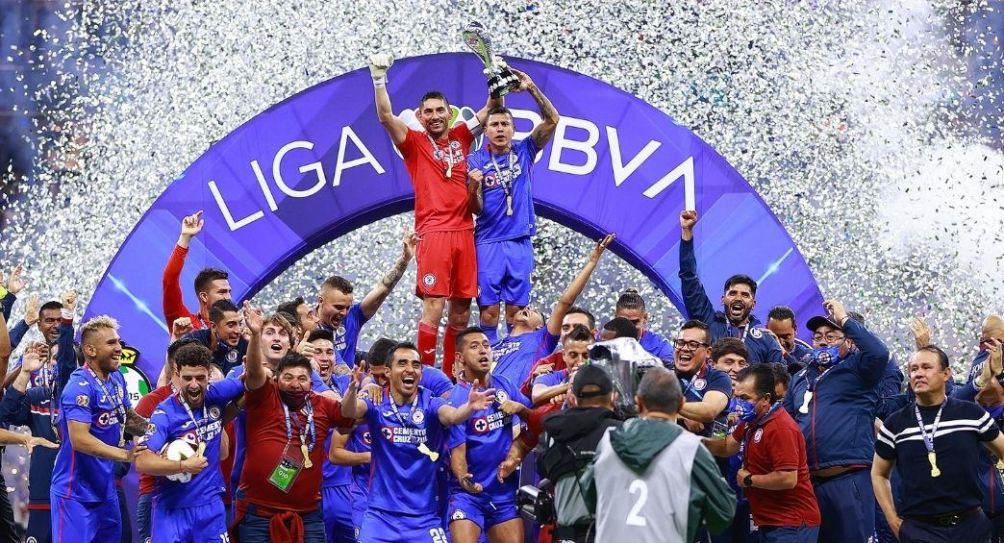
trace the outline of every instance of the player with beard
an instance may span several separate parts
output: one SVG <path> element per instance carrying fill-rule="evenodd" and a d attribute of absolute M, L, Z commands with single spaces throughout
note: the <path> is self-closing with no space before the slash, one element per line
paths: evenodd
<path fill-rule="evenodd" d="M 529 375 L 533 362 L 551 353 L 556 348 L 564 317 L 581 293 L 607 247 L 615 238 L 614 234 L 609 234 L 596 243 L 587 261 L 581 270 L 561 295 L 545 325 L 544 315 L 539 311 L 530 307 L 519 310 L 514 318 L 513 327 L 510 335 L 492 347 L 496 362 L 492 369 L 493 374 L 505 377 L 513 383 L 523 383 Z"/>
<path fill-rule="evenodd" d="M 158 405 L 150 420 L 151 424 L 145 438 L 146 449 L 135 457 L 136 467 L 140 473 L 155 476 L 151 530 L 152 541 L 225 541 L 227 536 L 226 516 L 222 498 L 225 488 L 223 477 L 219 470 L 224 416 L 227 404 L 244 394 L 244 385 L 239 379 L 226 379 L 210 384 L 210 372 L 213 355 L 209 348 L 196 344 L 182 347 L 175 354 L 175 381 L 178 390 Z M 184 440 L 197 452 L 194 456 L 176 462 L 160 455 L 174 440 Z"/>
<path fill-rule="evenodd" d="M 209 327 L 191 332 L 185 336 L 197 339 L 203 345 L 210 349 L 213 354 L 213 361 L 225 375 L 242 363 L 247 351 L 247 341 L 242 337 L 239 309 L 229 300 L 219 300 L 210 307 L 209 315 L 210 319 Z"/>
<path fill-rule="evenodd" d="M 576 325 L 570 333 L 565 336 L 561 351 L 565 368 L 561 370 L 540 376 L 534 382 L 532 392 L 533 405 L 537 406 L 549 401 L 561 403 L 570 389 L 575 372 L 582 364 L 588 362 L 588 352 L 590 347 L 594 342 L 594 337 L 584 325 Z"/>
<path fill-rule="evenodd" d="M 761 323 L 751 312 L 755 306 L 757 285 L 756 281 L 746 275 L 736 274 L 726 280 L 722 298 L 723 312 L 716 312 L 698 276 L 693 237 L 693 230 L 698 221 L 697 212 L 693 210 L 685 210 L 680 214 L 681 236 L 679 263 L 679 274 L 681 281 L 685 308 L 688 318 L 702 321 L 710 327 L 712 343 L 722 337 L 738 337 L 746 343 L 749 351 L 748 363 L 784 363 L 781 346 L 775 338 L 758 327 Z"/>
<path fill-rule="evenodd" d="M 646 310 L 646 305 L 644 300 L 637 290 L 629 288 L 624 291 L 617 300 L 615 308 L 615 317 L 622 317 L 631 321 L 639 331 L 638 341 L 645 350 L 668 365 L 673 359 L 673 347 L 670 341 L 658 333 L 649 330 L 648 325 L 649 315 Z"/>
<path fill-rule="evenodd" d="M 681 327 L 680 333 L 674 344 L 676 349 L 674 370 L 683 390 L 685 401 L 678 414 L 689 431 L 707 437 L 712 434 L 714 423 L 726 424 L 727 407 L 732 394 L 732 381 L 728 375 L 712 366 L 709 361 L 710 335 L 709 327 L 705 323 L 695 320 L 688 320 Z"/>
<path fill-rule="evenodd" d="M 446 97 L 437 91 L 427 92 L 419 102 L 415 115 L 425 131 L 410 130 L 404 121 L 394 114 L 387 88 L 387 72 L 394 61 L 391 55 L 380 53 L 370 56 L 370 71 L 373 79 L 376 108 L 379 120 L 402 155 L 415 191 L 415 228 L 420 240 L 417 249 L 417 277 L 416 294 L 423 299 L 423 312 L 418 327 L 418 344 L 424 364 L 433 366 L 438 340 L 438 328 L 448 304 L 446 332 L 443 345 L 445 364 L 453 364 L 454 335 L 467 326 L 470 316 L 470 302 L 477 294 L 477 266 L 474 239 L 474 225 L 468 199 L 466 154 L 470 151 L 474 139 L 481 131 L 491 109 L 503 105 L 502 100 L 489 97 L 485 106 L 477 112 L 475 118 L 451 127 L 452 109 Z"/>
<path fill-rule="evenodd" d="M 512 415 L 526 412 L 530 402 L 517 388 L 515 384 L 504 377 L 491 375 L 492 351 L 487 337 L 479 327 L 470 327 L 457 335 L 457 358 L 463 363 L 465 377 L 476 383 L 484 383 L 495 391 L 494 400 L 484 409 L 476 411 L 466 423 L 451 427 L 449 438 L 452 477 L 450 481 L 449 506 L 449 526 L 453 541 L 457 543 L 476 543 L 484 532 L 491 543 L 517 543 L 522 541 L 523 527 L 515 502 L 518 478 L 512 475 L 504 479 L 497 478 L 497 468 L 505 458 L 513 439 Z M 459 407 L 469 397 L 471 386 L 465 383 L 458 383 L 449 397 L 449 404 Z"/>
<path fill-rule="evenodd" d="M 375 403 L 371 398 L 359 399 L 357 393 L 364 377 L 362 368 L 356 367 L 342 406 L 345 417 L 364 419 L 374 437 L 372 448 L 373 468 L 368 508 L 365 514 L 359 539 L 363 543 L 393 542 L 404 541 L 439 543 L 446 540 L 435 497 L 437 489 L 436 478 L 439 455 L 446 439 L 446 427 L 464 423 L 475 412 L 487 408 L 496 396 L 493 389 L 482 390 L 479 381 L 473 384 L 465 404 L 457 409 L 419 385 L 422 376 L 423 366 L 417 348 L 411 343 L 400 343 L 391 354 L 388 364 L 390 386 L 381 403 Z"/>
<path fill-rule="evenodd" d="M 197 275 L 194 282 L 195 291 L 199 304 L 199 311 L 193 314 L 184 303 L 180 283 L 180 277 L 192 238 L 204 228 L 203 212 L 199 211 L 183 218 L 181 232 L 163 273 L 163 311 L 168 326 L 172 326 L 177 318 L 189 318 L 193 329 L 207 328 L 210 324 L 209 308 L 220 299 L 231 300 L 231 289 L 227 271 L 211 268 L 204 268 Z"/>
<path fill-rule="evenodd" d="M 555 371 L 566 369 L 563 353 L 559 350 L 535 361 L 528 376 L 521 385 L 521 392 L 529 398 L 532 394 L 532 386 L 535 379 L 540 376 Z M 596 323 L 594 315 L 584 308 L 577 306 L 572 306 L 562 320 L 561 331 L 559 338 L 559 345 L 563 345 L 566 338 L 576 325 L 581 325 L 587 328 L 591 336 L 596 337 Z"/>
<path fill-rule="evenodd" d="M 144 435 L 147 429 L 147 420 L 133 412 L 123 375 L 118 371 L 122 347 L 117 331 L 118 323 L 109 317 L 99 315 L 81 326 L 81 341 L 85 364 L 73 372 L 60 398 L 60 435 L 67 436 L 61 443 L 53 471 L 51 488 L 52 518 L 52 536 L 54 541 L 118 541 L 121 537 L 121 520 L 113 470 L 116 462 L 130 463 L 143 446 L 125 449 L 125 433 Z"/>
<path fill-rule="evenodd" d="M 320 287 L 315 312 L 319 328 L 332 331 L 338 361 L 351 367 L 355 365 L 355 354 L 358 337 L 362 327 L 376 312 L 404 274 L 410 261 L 414 257 L 419 238 L 413 233 L 406 233 L 402 241 L 402 252 L 392 269 L 385 273 L 378 284 L 358 303 L 354 303 L 353 286 L 347 279 L 337 276 L 332 276 L 325 280 Z"/>
<path fill-rule="evenodd" d="M 262 339 L 265 320 L 259 311 L 245 304 L 244 312 L 246 324 L 251 334 L 245 379 L 245 408 L 248 419 L 256 422 L 245 427 L 247 441 L 255 445 L 246 449 L 246 461 L 242 469 L 235 518 L 240 541 L 251 542 L 264 540 L 317 543 L 325 542 L 324 520 L 320 505 L 323 459 L 328 456 L 323 446 L 324 438 L 332 427 L 351 427 L 352 421 L 341 415 L 339 402 L 312 392 L 311 362 L 300 354 L 290 354 L 283 357 L 273 371 L 274 378 L 268 377 L 261 359 L 262 351 L 253 347 Z"/>

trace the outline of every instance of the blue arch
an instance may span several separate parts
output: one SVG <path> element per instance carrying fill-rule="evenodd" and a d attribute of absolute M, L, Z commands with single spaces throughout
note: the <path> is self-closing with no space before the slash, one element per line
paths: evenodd
<path fill-rule="evenodd" d="M 413 208 L 414 196 L 405 167 L 376 118 L 369 75 L 365 69 L 350 72 L 305 90 L 259 114 L 211 147 L 162 193 L 134 228 L 99 282 L 87 310 L 87 316 L 106 313 L 120 317 L 122 338 L 141 350 L 140 368 L 153 376 L 160 370 L 168 330 L 162 316 L 160 272 L 176 239 L 181 217 L 198 209 L 205 209 L 206 228 L 192 243 L 182 280 L 188 306 L 197 307 L 190 286 L 198 270 L 209 265 L 229 270 L 235 298 L 249 298 L 293 262 L 318 247 L 358 227 Z M 702 216 L 695 235 L 702 277 L 714 300 L 725 277 L 740 271 L 760 280 L 758 307 L 786 304 L 805 316 L 819 309 L 822 299 L 810 269 L 779 221 L 745 180 L 706 143 L 656 108 L 604 82 L 558 67 L 518 58 L 510 63 L 528 72 L 563 114 L 552 144 L 541 153 L 535 171 L 534 198 L 539 214 L 595 238 L 608 231 L 619 234 L 612 250 L 644 273 L 682 310 L 677 258 L 679 238 L 678 214 L 689 198 Z M 485 100 L 485 84 L 477 58 L 469 54 L 448 53 L 402 59 L 391 70 L 389 89 L 398 110 L 413 106 L 428 88 L 440 89 L 456 104 L 478 108 Z M 530 131 L 536 108 L 528 95 L 516 94 L 506 102 L 516 115 L 517 137 Z"/>

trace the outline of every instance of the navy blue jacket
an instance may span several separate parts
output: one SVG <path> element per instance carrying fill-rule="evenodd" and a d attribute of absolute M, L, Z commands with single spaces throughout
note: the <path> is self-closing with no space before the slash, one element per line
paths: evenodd
<path fill-rule="evenodd" d="M 794 341 L 795 345 L 791 352 L 783 355 L 783 363 L 788 369 L 790 374 L 794 374 L 804 368 L 807 364 L 804 357 L 811 355 L 813 350 L 812 346 L 800 339 L 796 338 Z"/>
<path fill-rule="evenodd" d="M 241 365 L 247 352 L 248 344 L 244 337 L 241 337 L 236 347 L 231 347 L 222 341 L 217 341 L 217 345 L 211 345 L 211 331 L 208 329 L 200 329 L 188 333 L 185 337 L 195 338 L 202 344 L 211 350 L 213 354 L 214 363 L 220 367 L 224 376 L 228 375 L 233 368 Z"/>
<path fill-rule="evenodd" d="M 983 485 L 986 490 L 983 501 L 982 507 L 987 516 L 995 516 L 1004 512 L 1004 478 L 996 466 L 996 460 L 986 448 L 981 448 L 979 456 L 976 460 Z M 983 350 L 973 359 L 967 381 L 964 385 L 956 386 L 951 395 L 952 397 L 976 403 L 976 396 L 978 392 L 973 381 L 981 373 L 989 353 Z M 1004 428 L 1004 410 L 1000 407 L 995 407 L 988 410 L 981 405 L 995 421 L 998 426 Z"/>
<path fill-rule="evenodd" d="M 693 240 L 681 240 L 679 257 L 680 263 L 679 275 L 681 279 L 682 291 L 687 318 L 700 320 L 710 327 L 713 343 L 723 337 L 742 337 L 749 352 L 747 362 L 751 364 L 760 363 L 784 363 L 783 352 L 780 345 L 772 335 L 758 328 L 762 322 L 751 314 L 749 318 L 749 323 L 745 329 L 733 326 L 727 319 L 723 312 L 716 312 L 698 276 Z"/>
<path fill-rule="evenodd" d="M 806 440 L 808 467 L 812 470 L 844 465 L 870 465 L 874 454 L 875 431 L 874 422 L 880 398 L 880 386 L 888 368 L 889 352 L 881 340 L 856 321 L 848 319 L 843 328 L 844 333 L 858 346 L 847 357 L 831 368 L 817 381 L 813 398 L 806 414 L 798 412 L 811 379 L 816 380 L 819 375 L 817 368 L 810 366 L 800 371 L 793 377 L 783 405 L 798 424 Z"/>

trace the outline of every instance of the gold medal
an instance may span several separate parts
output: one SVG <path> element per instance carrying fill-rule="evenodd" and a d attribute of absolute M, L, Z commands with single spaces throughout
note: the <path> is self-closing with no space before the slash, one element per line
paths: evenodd
<path fill-rule="evenodd" d="M 196 452 L 196 456 L 203 456 L 206 448 L 205 442 L 200 442 L 198 445 Z"/>
<path fill-rule="evenodd" d="M 936 452 L 932 451 L 927 453 L 928 459 L 931 466 L 931 476 L 936 478 L 940 476 L 941 472 L 937 465 Z"/>
<path fill-rule="evenodd" d="M 303 467 L 308 469 L 312 468 L 313 464 L 309 457 L 309 450 L 307 444 L 301 444 L 300 448 L 303 458 Z"/>
<path fill-rule="evenodd" d="M 1004 459 L 1000 459 L 996 464 L 996 468 L 999 470 L 1004 470 Z"/>
<path fill-rule="evenodd" d="M 423 442 L 418 444 L 418 451 L 423 454 L 427 456 L 434 462 L 439 459 L 439 453 L 433 451 L 428 448 L 425 442 Z"/>

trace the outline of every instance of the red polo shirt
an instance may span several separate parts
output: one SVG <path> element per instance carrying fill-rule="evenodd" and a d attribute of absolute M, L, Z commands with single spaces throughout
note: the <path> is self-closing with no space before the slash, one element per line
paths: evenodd
<path fill-rule="evenodd" d="M 748 436 L 745 423 L 740 424 L 733 432 L 732 437 L 741 443 L 746 438 L 745 457 L 745 468 L 753 475 L 762 475 L 777 471 L 798 471 L 797 486 L 788 490 L 770 490 L 753 487 L 744 489 L 755 524 L 760 527 L 780 527 L 819 526 L 821 521 L 818 506 L 809 475 L 804 437 L 796 423 L 784 409 L 778 409 L 759 426 L 750 428 Z"/>
<path fill-rule="evenodd" d="M 526 380 L 521 386 L 521 392 L 529 399 L 532 395 L 532 383 L 535 378 L 534 371 L 540 366 L 549 364 L 553 365 L 552 371 L 560 371 L 566 369 L 566 365 L 563 358 L 563 354 L 560 350 L 536 361 L 533 364 Z"/>

